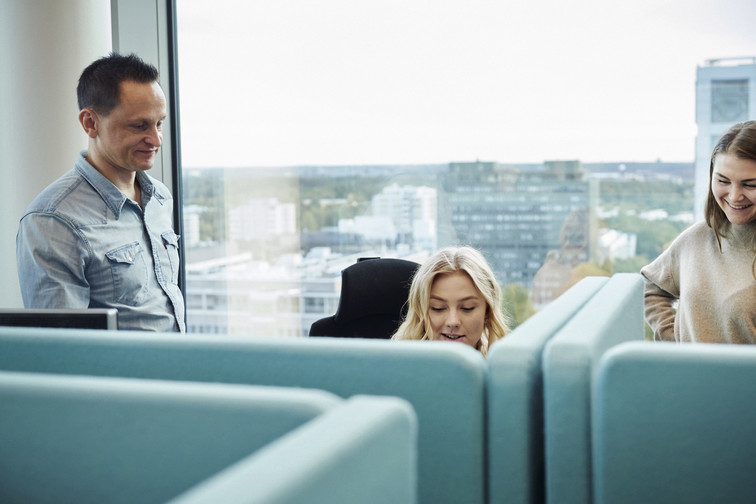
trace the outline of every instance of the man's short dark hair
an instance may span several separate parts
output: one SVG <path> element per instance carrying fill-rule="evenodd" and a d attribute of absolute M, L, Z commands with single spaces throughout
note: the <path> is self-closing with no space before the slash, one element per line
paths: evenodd
<path fill-rule="evenodd" d="M 106 116 L 119 102 L 119 91 L 120 83 L 126 81 L 132 81 L 140 83 L 158 82 L 159 73 L 153 65 L 145 62 L 135 54 L 123 55 L 113 53 L 95 61 L 85 68 L 80 77 L 77 88 L 77 94 L 79 109 L 90 108 Z"/>

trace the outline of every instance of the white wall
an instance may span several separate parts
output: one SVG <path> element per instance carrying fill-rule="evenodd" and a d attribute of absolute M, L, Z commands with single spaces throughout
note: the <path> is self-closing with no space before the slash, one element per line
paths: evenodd
<path fill-rule="evenodd" d="M 112 45 L 110 1 L 102 0 L 0 0 L 0 280 L 0 307 L 22 307 L 15 262 L 15 237 L 19 218 L 27 205 L 45 186 L 72 167 L 78 151 L 86 147 L 86 138 L 77 121 L 76 86 L 79 74 L 92 61 L 110 52 Z"/>

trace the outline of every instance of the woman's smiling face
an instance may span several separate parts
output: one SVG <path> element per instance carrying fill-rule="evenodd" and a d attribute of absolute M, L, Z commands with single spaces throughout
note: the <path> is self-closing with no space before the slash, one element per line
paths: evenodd
<path fill-rule="evenodd" d="M 487 304 L 485 299 L 475 286 L 471 279 L 466 273 L 460 272 L 438 275 L 431 286 L 429 309 L 428 315 L 431 327 L 433 340 L 462 342 L 474 348 L 478 348 L 485 325 L 487 310 Z"/>
<path fill-rule="evenodd" d="M 734 155 L 721 153 L 716 156 L 711 181 L 711 192 L 730 223 L 738 225 L 747 223 L 756 219 L 756 161 L 738 158 Z"/>

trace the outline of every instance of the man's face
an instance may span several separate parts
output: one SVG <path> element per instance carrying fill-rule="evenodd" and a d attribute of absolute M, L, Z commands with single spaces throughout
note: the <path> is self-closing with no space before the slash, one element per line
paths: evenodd
<path fill-rule="evenodd" d="M 98 169 L 113 172 L 134 172 L 148 170 L 153 166 L 157 152 L 162 142 L 162 127 L 167 114 L 165 96 L 158 83 L 138 83 L 131 80 L 120 83 L 120 102 L 106 117 L 95 113 L 98 123 L 96 137 L 92 148 L 97 152 L 90 152 Z"/>

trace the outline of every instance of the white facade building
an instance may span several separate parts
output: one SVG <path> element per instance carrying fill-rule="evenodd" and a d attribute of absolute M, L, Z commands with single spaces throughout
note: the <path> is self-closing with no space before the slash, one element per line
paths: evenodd
<path fill-rule="evenodd" d="M 598 263 L 600 264 L 607 260 L 614 261 L 618 259 L 625 259 L 630 258 L 636 255 L 637 235 L 629 233 L 625 233 L 614 229 L 601 228 L 598 232 Z"/>
<path fill-rule="evenodd" d="M 246 240 L 245 241 L 260 239 L 272 236 L 279 236 L 297 233 L 296 210 L 296 205 L 292 203 L 281 203 L 275 198 L 255 198 L 248 201 L 245 205 L 229 210 L 228 215 L 228 234 L 230 241 Z"/>
<path fill-rule="evenodd" d="M 371 201 L 372 215 L 378 217 L 385 217 L 390 220 L 398 235 L 401 243 L 410 242 L 415 250 L 434 250 L 436 246 L 437 196 L 436 188 L 424 186 L 400 186 L 396 183 L 386 187 L 379 193 L 373 196 Z"/>

